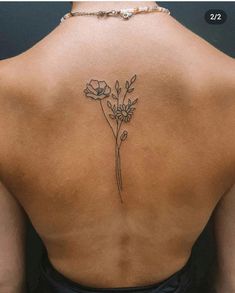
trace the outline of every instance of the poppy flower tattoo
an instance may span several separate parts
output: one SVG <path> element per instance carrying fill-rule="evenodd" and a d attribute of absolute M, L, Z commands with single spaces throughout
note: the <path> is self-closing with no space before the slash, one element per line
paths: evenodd
<path fill-rule="evenodd" d="M 125 102 L 128 95 L 132 93 L 134 90 L 133 84 L 135 83 L 137 77 L 135 74 L 129 81 L 127 80 L 125 84 L 125 91 L 121 88 L 118 80 L 116 80 L 115 85 L 115 89 L 112 93 L 111 87 L 104 81 L 100 81 L 92 79 L 86 86 L 84 90 L 85 96 L 94 100 L 99 101 L 102 113 L 106 121 L 112 132 L 115 142 L 115 171 L 117 187 L 121 202 L 123 203 L 122 193 L 123 187 L 122 181 L 121 162 L 120 149 L 123 142 L 127 140 L 128 134 L 127 130 L 122 130 L 123 123 L 127 123 L 130 122 L 133 116 L 135 108 L 135 104 L 137 103 L 138 99 L 133 99 L 129 98 L 127 102 Z M 104 108 L 103 102 L 106 98 L 106 105 Z M 122 91 L 124 93 L 121 95 Z"/>
<path fill-rule="evenodd" d="M 111 88 L 107 85 L 105 81 L 103 81 L 91 80 L 89 84 L 87 84 L 87 88 L 84 91 L 87 97 L 88 97 L 92 98 L 96 100 L 100 100 L 109 96 L 111 91 Z"/>

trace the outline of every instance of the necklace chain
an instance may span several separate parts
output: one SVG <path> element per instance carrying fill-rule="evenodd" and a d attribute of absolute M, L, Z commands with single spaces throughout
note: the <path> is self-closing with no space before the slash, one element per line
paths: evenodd
<path fill-rule="evenodd" d="M 144 6 L 146 7 L 126 8 L 128 9 L 112 10 L 102 11 L 88 12 L 82 11 L 70 12 L 66 14 L 61 18 L 61 22 L 62 22 L 69 18 L 76 16 L 95 16 L 99 18 L 112 17 L 119 17 L 125 20 L 127 20 L 134 15 L 141 14 L 153 13 L 158 12 L 162 12 L 167 14 L 171 14 L 169 10 L 163 7 L 157 5 L 153 7 Z"/>

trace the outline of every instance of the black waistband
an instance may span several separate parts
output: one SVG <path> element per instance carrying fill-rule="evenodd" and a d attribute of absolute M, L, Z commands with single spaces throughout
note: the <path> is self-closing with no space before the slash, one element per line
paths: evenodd
<path fill-rule="evenodd" d="M 72 281 L 65 277 L 61 274 L 53 267 L 48 258 L 46 254 L 45 254 L 42 260 L 41 267 L 41 275 L 39 283 L 36 292 L 45 293 L 113 293 L 128 293 L 132 292 L 143 293 L 188 293 L 191 286 L 192 281 L 191 276 L 191 261 L 189 260 L 185 266 L 179 271 L 170 277 L 165 280 L 165 281 L 147 286 L 132 287 L 110 288 L 95 288 L 81 285 Z"/>

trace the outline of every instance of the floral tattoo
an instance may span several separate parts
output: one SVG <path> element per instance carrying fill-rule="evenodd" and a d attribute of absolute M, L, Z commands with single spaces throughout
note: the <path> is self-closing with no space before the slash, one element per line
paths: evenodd
<path fill-rule="evenodd" d="M 118 79 L 116 80 L 114 93 L 111 88 L 105 81 L 91 80 L 86 86 L 84 92 L 87 98 L 91 98 L 94 100 L 99 101 L 102 112 L 105 119 L 112 132 L 115 142 L 115 169 L 116 181 L 119 194 L 121 202 L 123 203 L 122 195 L 121 193 L 123 189 L 122 178 L 120 149 L 123 142 L 127 139 L 128 135 L 127 129 L 122 130 L 123 123 L 126 123 L 131 121 L 135 109 L 135 105 L 139 99 L 131 99 L 129 98 L 127 102 L 125 102 L 128 95 L 132 93 L 134 89 L 133 85 L 136 80 L 137 76 L 135 74 L 129 81 L 127 80 L 125 84 L 125 88 L 124 92 L 120 86 Z M 104 107 L 103 102 L 106 98 L 106 107 Z"/>

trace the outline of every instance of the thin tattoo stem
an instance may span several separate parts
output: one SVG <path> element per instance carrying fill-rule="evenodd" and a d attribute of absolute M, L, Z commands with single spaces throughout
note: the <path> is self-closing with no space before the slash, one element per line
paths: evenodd
<path fill-rule="evenodd" d="M 117 109 L 119 105 L 119 93 L 117 96 Z"/>
<path fill-rule="evenodd" d="M 122 125 L 122 121 L 121 121 L 118 128 L 117 133 L 118 136 Z"/>
<path fill-rule="evenodd" d="M 122 190 L 122 179 L 121 164 L 121 160 L 120 151 L 120 147 L 118 147 L 118 167 L 119 173 L 120 187 L 121 192 Z"/>
<path fill-rule="evenodd" d="M 117 130 L 116 137 L 117 153 L 116 152 L 117 158 L 117 167 L 118 173 L 119 177 L 118 175 L 119 180 L 120 190 L 122 190 L 122 182 L 121 167 L 120 151 L 120 145 L 118 145 L 118 140 L 120 129 L 121 129 L 122 121 L 121 121 Z"/>
<path fill-rule="evenodd" d="M 125 101 L 126 97 L 128 93 L 128 89 L 127 89 L 124 95 L 123 100 L 123 104 Z"/>
<path fill-rule="evenodd" d="M 121 171 L 120 158 L 120 154 L 118 142 L 119 132 L 120 130 L 119 121 L 116 117 L 116 147 L 117 149 L 115 153 L 116 158 L 115 163 L 116 161 L 116 172 L 117 174 L 119 194 L 121 198 L 121 202 L 122 201 L 121 192 L 119 191 L 122 191 L 122 178 Z M 119 106 L 119 99 L 120 93 L 121 92 L 117 91 L 117 110 Z M 122 123 L 123 122 L 120 122 L 120 126 Z"/>
<path fill-rule="evenodd" d="M 119 144 L 119 150 L 121 148 L 122 142 L 121 140 Z"/>
<path fill-rule="evenodd" d="M 119 164 L 118 159 L 119 161 L 118 150 L 118 136 L 119 120 L 116 118 L 115 117 L 116 121 L 116 132 L 115 137 L 116 141 L 115 148 L 115 169 L 117 182 L 119 194 L 121 201 L 122 203 L 122 199 L 120 185 L 120 179 L 119 168 Z M 116 104 L 118 110 L 119 102 L 119 94 L 117 90 L 117 95 Z"/>
<path fill-rule="evenodd" d="M 118 142 L 118 140 L 119 134 L 117 130 L 116 134 L 116 138 L 115 155 L 116 159 L 115 160 L 116 166 L 115 164 L 116 171 L 118 182 L 119 190 L 122 190 L 122 181 L 120 165 L 120 153 L 119 149 L 120 149 Z"/>
<path fill-rule="evenodd" d="M 119 196 L 122 204 L 123 202 L 121 191 L 122 191 L 120 177 L 120 173 L 119 162 L 120 158 L 118 146 L 116 143 L 115 148 L 115 165 L 116 175 L 118 190 Z"/>
<path fill-rule="evenodd" d="M 100 104 L 103 114 L 105 118 L 108 123 L 108 124 L 110 127 L 114 136 L 115 138 L 116 136 L 114 132 L 113 128 L 106 115 L 104 111 L 103 104 L 102 106 L 102 102 L 100 99 Z"/>

